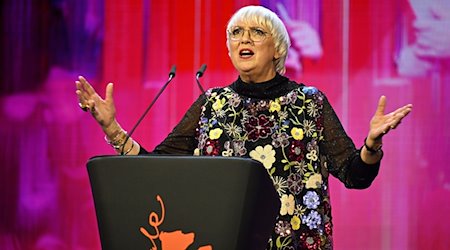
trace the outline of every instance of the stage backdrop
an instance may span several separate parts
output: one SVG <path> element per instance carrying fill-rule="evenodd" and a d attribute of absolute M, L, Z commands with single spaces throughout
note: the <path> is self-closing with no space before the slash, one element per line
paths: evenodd
<path fill-rule="evenodd" d="M 74 82 L 78 75 L 84 75 L 103 96 L 107 82 L 114 82 L 118 119 L 125 129 L 130 130 L 165 81 L 171 65 L 177 64 L 177 75 L 133 136 L 148 150 L 153 149 L 169 132 L 200 93 L 193 77 L 202 63 L 209 65 L 201 83 L 207 88 L 227 85 L 238 77 L 227 55 L 225 26 L 232 13 L 244 5 L 263 5 L 277 12 L 284 21 L 298 28 L 289 30 L 293 44 L 287 64 L 287 75 L 296 81 L 317 87 L 325 92 L 355 144 L 361 146 L 380 95 L 386 95 L 388 112 L 400 105 L 413 102 L 414 109 L 397 130 L 392 131 L 384 140 L 384 157 L 379 176 L 368 190 L 348 190 L 332 177 L 331 191 L 335 229 L 334 235 L 335 249 L 445 249 L 449 247 L 450 173 L 447 163 L 450 152 L 450 66 L 450 0 L 370 0 L 366 1 L 334 0 L 253 0 L 218 1 L 200 0 L 171 1 L 133 0 L 5 0 L 0 3 L 1 18 L 0 25 L 1 56 L 0 107 L 0 249 L 100 249 L 95 213 L 85 164 L 90 157 L 115 153 L 104 141 L 102 132 L 91 116 L 78 108 Z"/>

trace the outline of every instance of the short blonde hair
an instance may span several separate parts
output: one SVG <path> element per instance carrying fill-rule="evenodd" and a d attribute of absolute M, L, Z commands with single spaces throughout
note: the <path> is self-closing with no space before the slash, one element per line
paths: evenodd
<path fill-rule="evenodd" d="M 259 25 L 268 29 L 274 39 L 275 47 L 276 51 L 280 54 L 280 58 L 275 60 L 275 66 L 277 73 L 284 74 L 286 70 L 285 67 L 285 63 L 290 45 L 291 45 L 288 33 L 286 28 L 284 24 L 279 17 L 275 13 L 268 9 L 264 7 L 260 6 L 247 6 L 238 10 L 230 19 L 227 26 L 227 43 L 228 51 L 230 48 L 230 42 L 228 32 L 238 21 L 250 21 L 255 22 Z"/>

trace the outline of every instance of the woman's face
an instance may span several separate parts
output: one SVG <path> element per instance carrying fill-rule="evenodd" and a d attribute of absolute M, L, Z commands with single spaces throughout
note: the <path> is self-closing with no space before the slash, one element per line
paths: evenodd
<path fill-rule="evenodd" d="M 234 66 L 238 71 L 243 81 L 256 83 L 266 81 L 271 79 L 275 76 L 276 72 L 274 61 L 279 58 L 279 54 L 276 50 L 273 38 L 268 29 L 250 21 L 239 21 L 228 30 L 229 55 Z"/>

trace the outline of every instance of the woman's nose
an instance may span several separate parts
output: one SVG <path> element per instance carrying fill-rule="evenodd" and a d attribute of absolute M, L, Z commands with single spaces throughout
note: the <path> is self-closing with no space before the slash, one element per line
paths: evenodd
<path fill-rule="evenodd" d="M 242 42 L 250 42 L 251 40 L 250 30 L 245 30 L 242 36 L 241 41 Z"/>

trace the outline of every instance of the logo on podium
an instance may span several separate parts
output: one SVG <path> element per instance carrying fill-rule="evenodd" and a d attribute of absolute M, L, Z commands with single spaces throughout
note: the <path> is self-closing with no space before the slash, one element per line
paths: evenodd
<path fill-rule="evenodd" d="M 156 200 L 160 203 L 161 209 L 161 219 L 156 212 L 151 212 L 148 219 L 148 224 L 154 229 L 155 233 L 153 235 L 148 232 L 146 228 L 140 226 L 140 232 L 150 240 L 152 245 L 150 250 L 158 250 L 155 240 L 160 242 L 161 250 L 185 250 L 194 242 L 195 234 L 194 232 L 187 233 L 183 233 L 182 230 L 178 230 L 170 232 L 159 231 L 159 226 L 164 223 L 165 213 L 165 208 L 164 203 L 160 195 L 156 195 Z M 212 245 L 205 245 L 197 249 L 199 250 L 213 250 Z"/>

